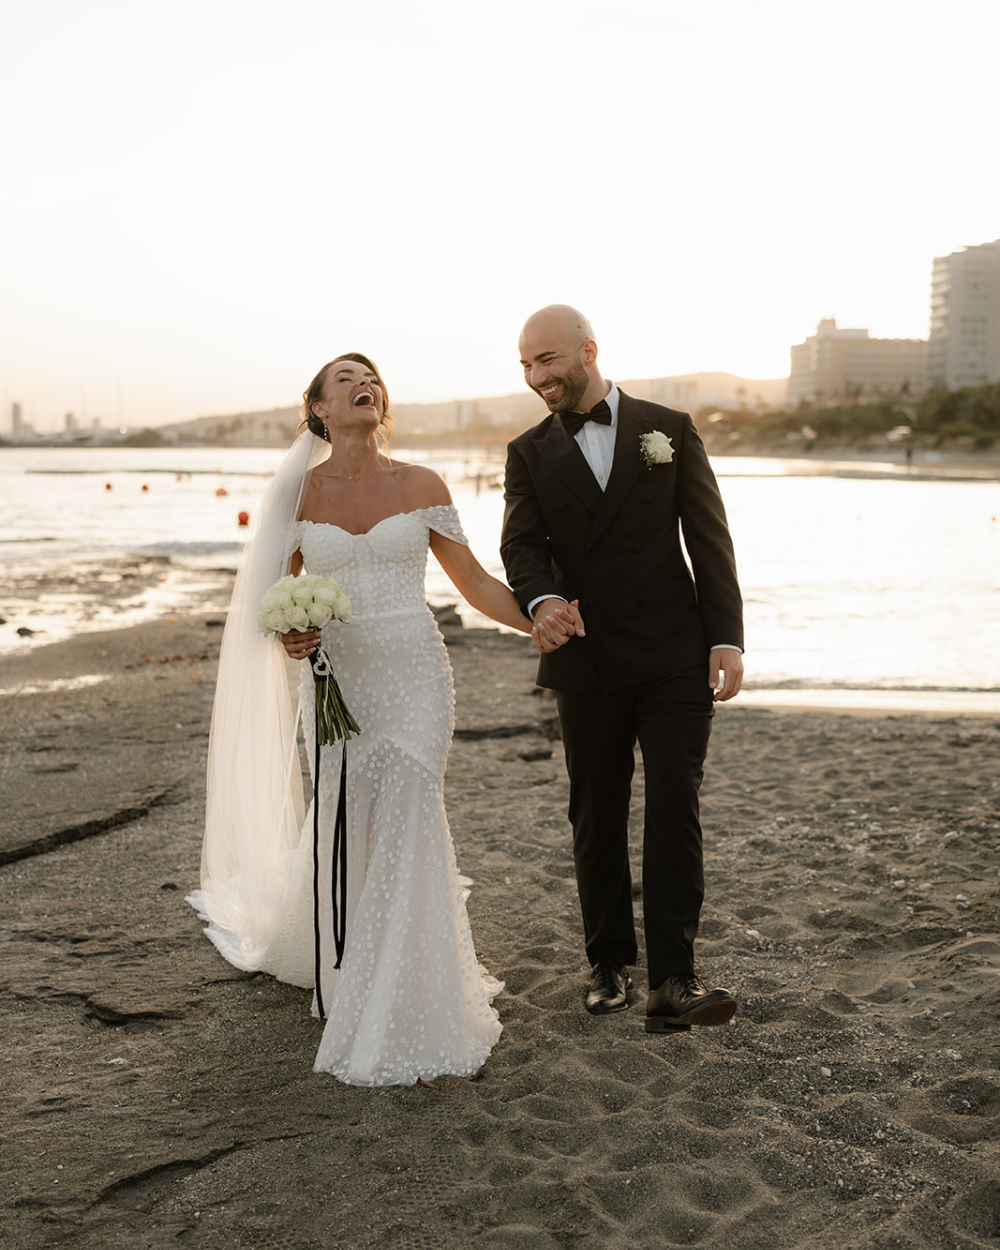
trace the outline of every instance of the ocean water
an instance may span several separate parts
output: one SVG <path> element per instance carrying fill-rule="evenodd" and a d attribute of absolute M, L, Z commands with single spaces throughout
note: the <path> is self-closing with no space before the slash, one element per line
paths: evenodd
<path fill-rule="evenodd" d="M 719 458 L 714 462 L 729 515 L 746 603 L 748 688 L 782 692 L 788 700 L 823 702 L 853 692 L 854 702 L 896 691 L 902 708 L 936 692 L 957 707 L 966 696 L 985 708 L 984 695 L 1000 696 L 1000 482 L 825 476 L 820 463 L 805 477 L 788 461 Z M 67 571 L 61 610 L 61 630 L 102 626 L 162 609 L 162 594 L 151 591 L 76 620 L 73 589 L 104 561 L 127 555 L 165 563 L 192 592 L 203 593 L 213 569 L 235 567 L 248 530 L 239 525 L 240 511 L 253 515 L 270 474 L 284 453 L 266 449 L 14 449 L 0 450 L 0 615 L 16 619 L 19 582 L 41 572 L 51 581 Z M 474 550 L 484 566 L 502 579 L 498 547 L 502 510 L 502 461 L 471 455 L 427 458 L 448 482 Z M 456 602 L 458 595 L 432 557 L 428 565 L 428 599 L 436 604 Z M 0 636 L 0 651 L 31 644 L 15 637 Z M 486 623 L 463 606 L 466 624 Z"/>

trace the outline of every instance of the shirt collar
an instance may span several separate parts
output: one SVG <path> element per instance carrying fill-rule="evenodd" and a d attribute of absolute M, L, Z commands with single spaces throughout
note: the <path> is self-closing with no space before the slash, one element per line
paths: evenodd
<path fill-rule="evenodd" d="M 609 393 L 605 397 L 612 419 L 611 423 L 612 427 L 617 426 L 620 395 L 618 388 L 612 381 Z"/>

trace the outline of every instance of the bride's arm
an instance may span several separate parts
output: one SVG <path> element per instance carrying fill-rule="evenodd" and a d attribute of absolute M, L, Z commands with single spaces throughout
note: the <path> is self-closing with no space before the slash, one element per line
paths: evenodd
<path fill-rule="evenodd" d="M 446 574 L 466 601 L 473 607 L 495 621 L 531 635 L 539 652 L 554 651 L 576 633 L 582 633 L 582 624 L 578 630 L 579 614 L 575 604 L 554 608 L 543 633 L 538 623 L 534 626 L 524 615 L 516 598 L 507 585 L 492 576 L 484 569 L 468 546 L 453 540 L 432 529 L 430 535 L 430 547 Z M 422 466 L 412 466 L 409 476 L 413 492 L 409 501 L 411 507 L 419 508 L 454 505 L 447 485 L 436 473 Z"/>
<path fill-rule="evenodd" d="M 461 595 L 470 605 L 497 622 L 527 633 L 531 632 L 532 627 L 509 588 L 486 571 L 469 548 L 432 530 L 430 536 L 431 549 L 447 575 Z"/>
<path fill-rule="evenodd" d="M 554 651 L 576 634 L 583 632 L 575 603 L 556 607 L 546 619 L 544 632 L 539 621 L 532 625 L 524 615 L 516 598 L 511 590 L 482 567 L 469 547 L 447 538 L 432 529 L 430 539 L 431 549 L 449 578 L 470 605 L 497 622 L 531 634 L 537 648 L 542 654 Z"/>

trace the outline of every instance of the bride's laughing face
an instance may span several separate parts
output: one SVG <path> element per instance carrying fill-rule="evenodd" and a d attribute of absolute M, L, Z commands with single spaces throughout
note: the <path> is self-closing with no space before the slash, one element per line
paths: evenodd
<path fill-rule="evenodd" d="M 323 420 L 331 431 L 341 428 L 351 428 L 361 424 L 374 428 L 379 425 L 384 411 L 383 394 L 375 373 L 358 361 L 340 361 L 329 370 L 323 383 L 321 399 L 313 404 L 313 412 Z"/>

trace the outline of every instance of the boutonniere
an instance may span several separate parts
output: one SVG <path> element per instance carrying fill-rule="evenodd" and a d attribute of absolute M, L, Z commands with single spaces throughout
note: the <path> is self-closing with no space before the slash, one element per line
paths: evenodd
<path fill-rule="evenodd" d="M 646 467 L 650 469 L 656 465 L 670 463 L 673 458 L 674 453 L 671 439 L 660 431 L 652 431 L 641 435 L 640 440 L 641 454 Z"/>

